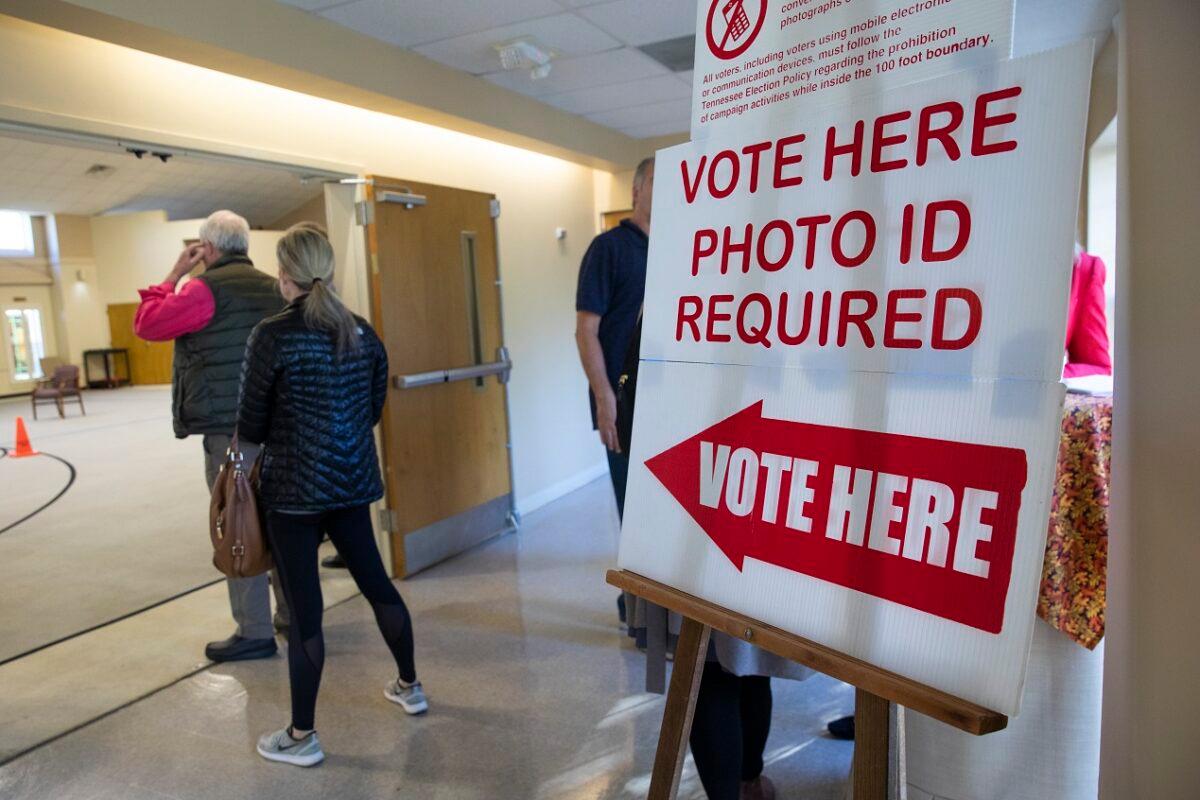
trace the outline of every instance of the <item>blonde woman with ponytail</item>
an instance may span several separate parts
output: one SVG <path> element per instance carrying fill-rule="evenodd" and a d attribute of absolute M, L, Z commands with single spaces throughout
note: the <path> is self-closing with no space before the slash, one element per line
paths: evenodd
<path fill-rule="evenodd" d="M 315 730 L 314 711 L 325 654 L 321 624 L 323 607 L 318 574 L 317 551 L 324 534 L 329 536 L 374 612 L 380 631 L 396 662 L 399 677 L 385 685 L 384 696 L 412 715 L 424 713 L 429 706 L 415 672 L 412 619 L 396 588 L 388 578 L 374 539 L 368 505 L 384 495 L 372 430 L 381 417 L 389 374 L 385 349 L 369 323 L 347 310 L 334 288 L 334 251 L 322 227 L 306 222 L 288 229 L 277 245 L 280 291 L 288 305 L 283 312 L 260 323 L 251 334 L 243 367 L 237 431 L 242 443 L 262 444 L 261 500 L 266 512 L 266 528 L 276 566 L 291 611 L 288 650 L 292 724 L 260 738 L 257 750 L 267 760 L 309 767 L 325 759 Z"/>

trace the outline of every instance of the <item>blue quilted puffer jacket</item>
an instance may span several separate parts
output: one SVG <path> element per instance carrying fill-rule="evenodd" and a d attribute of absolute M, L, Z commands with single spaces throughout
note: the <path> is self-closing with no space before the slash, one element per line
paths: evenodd
<path fill-rule="evenodd" d="M 373 431 L 381 417 L 387 389 L 388 367 L 386 352 L 376 333 L 366 321 L 358 318 L 361 347 L 337 357 L 333 333 L 309 328 L 303 318 L 303 296 L 280 313 L 259 323 L 250 335 L 242 368 L 237 428 L 240 441 L 264 445 L 261 475 L 261 500 L 268 510 L 314 513 L 366 504 L 381 498 L 383 490 Z"/>

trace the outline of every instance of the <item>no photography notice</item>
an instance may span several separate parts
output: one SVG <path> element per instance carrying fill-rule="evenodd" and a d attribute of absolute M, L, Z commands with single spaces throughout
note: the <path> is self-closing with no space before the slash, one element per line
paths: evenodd
<path fill-rule="evenodd" d="M 636 417 L 619 566 L 1007 715 L 1018 710 L 1044 548 L 1062 405 L 1061 363 L 1091 61 L 1089 43 L 943 76 L 838 104 L 822 104 L 712 128 L 706 138 L 658 153 Z M 751 36 L 757 23 L 748 1 L 746 19 L 728 23 Z M 736 35 L 716 40 L 728 49 Z"/>
<path fill-rule="evenodd" d="M 816 97 L 831 102 L 1007 58 L 1011 50 L 1012 0 L 979 3 L 972 0 L 700 0 L 696 51 L 692 133 L 696 139 L 708 125 L 794 105 L 799 101 Z"/>

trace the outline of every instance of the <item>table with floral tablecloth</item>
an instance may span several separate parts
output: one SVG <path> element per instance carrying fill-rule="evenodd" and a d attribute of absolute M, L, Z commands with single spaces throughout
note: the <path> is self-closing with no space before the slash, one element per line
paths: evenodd
<path fill-rule="evenodd" d="M 1048 624 L 1088 649 L 1094 649 L 1104 636 L 1108 539 L 1109 477 L 1111 459 L 1112 396 L 1068 394 L 1065 401 L 1056 482 L 1054 488 L 1040 595 L 1036 613 Z"/>

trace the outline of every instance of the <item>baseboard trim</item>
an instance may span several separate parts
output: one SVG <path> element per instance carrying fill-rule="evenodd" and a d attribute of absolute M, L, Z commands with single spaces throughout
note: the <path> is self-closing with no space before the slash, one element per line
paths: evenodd
<path fill-rule="evenodd" d="M 529 496 L 518 499 L 517 506 L 520 514 L 525 515 L 534 511 L 588 484 L 597 479 L 608 474 L 608 466 L 606 461 L 596 463 L 592 466 Z"/>

